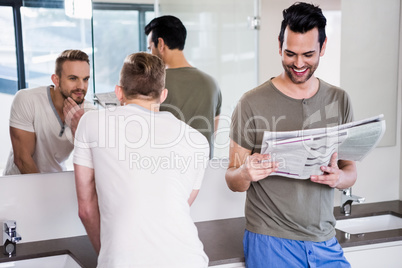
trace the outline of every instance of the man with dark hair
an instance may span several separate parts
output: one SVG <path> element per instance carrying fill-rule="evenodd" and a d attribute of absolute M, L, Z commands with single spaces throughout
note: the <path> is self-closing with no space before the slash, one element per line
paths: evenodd
<path fill-rule="evenodd" d="M 320 57 L 324 55 L 327 40 L 325 34 L 326 20 L 319 7 L 305 3 L 296 3 L 283 12 L 283 20 L 279 40 L 279 52 L 284 70 L 282 73 L 243 95 L 232 116 L 230 156 L 230 161 L 226 176 L 228 187 L 234 191 L 247 191 L 245 213 L 247 222 L 244 237 L 244 250 L 247 267 L 350 267 L 335 236 L 333 209 L 334 189 L 342 189 L 350 187 L 355 183 L 357 175 L 354 161 L 338 160 L 336 152 L 332 155 L 328 166 L 321 166 L 322 175 L 311 175 L 310 180 L 293 179 L 278 175 L 279 162 L 269 155 L 260 154 L 264 131 L 290 131 L 333 126 L 353 121 L 353 115 L 350 101 L 346 92 L 315 77 L 314 73 L 318 66 Z"/>
<path fill-rule="evenodd" d="M 161 111 L 168 111 L 172 113 L 179 119 L 185 122 L 202 133 L 208 140 L 210 147 L 210 156 L 212 159 L 213 153 L 214 134 L 217 129 L 221 107 L 222 98 L 220 90 L 216 82 L 212 77 L 196 68 L 191 66 L 185 57 L 183 51 L 187 34 L 186 29 L 182 22 L 177 18 L 173 16 L 162 16 L 152 20 L 145 28 L 145 32 L 148 37 L 148 48 L 152 54 L 156 55 L 162 59 L 166 65 L 166 88 L 170 91 L 167 98 L 161 107 Z"/>
<path fill-rule="evenodd" d="M 80 50 L 65 50 L 56 58 L 55 73 L 51 77 L 54 85 L 21 90 L 16 94 L 11 108 L 10 119 L 10 133 L 12 149 L 3 175 L 57 172 L 66 170 L 65 163 L 74 147 L 73 138 L 77 124 L 84 112 L 84 105 L 87 110 L 94 107 L 88 102 L 84 102 L 90 76 L 90 68 L 88 55 Z"/>
<path fill-rule="evenodd" d="M 142 52 L 126 56 L 120 75 L 120 85 L 115 88 L 116 95 L 122 105 L 117 108 L 88 112 L 81 118 L 76 135 L 74 157 L 75 176 L 80 217 L 91 241 L 98 254 L 98 267 L 156 267 L 201 268 L 208 267 L 208 258 L 204 252 L 196 227 L 190 216 L 190 207 L 197 195 L 202 182 L 209 154 L 208 141 L 201 133 L 174 117 L 170 112 L 159 112 L 160 104 L 166 99 L 167 93 L 165 86 L 165 65 L 159 57 Z"/>

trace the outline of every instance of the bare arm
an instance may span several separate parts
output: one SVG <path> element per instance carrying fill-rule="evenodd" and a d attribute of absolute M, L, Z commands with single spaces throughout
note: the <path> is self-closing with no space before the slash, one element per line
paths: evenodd
<path fill-rule="evenodd" d="M 330 162 L 328 166 L 322 166 L 321 169 L 325 174 L 321 175 L 311 176 L 311 181 L 322 184 L 326 184 L 333 188 L 341 189 L 345 189 L 353 186 L 357 178 L 356 166 L 354 161 L 342 160 L 337 161 L 337 153 L 334 153 L 331 157 Z"/>
<path fill-rule="evenodd" d="M 192 191 L 188 200 L 189 207 L 190 206 L 191 206 L 196 198 L 199 192 L 199 190 L 192 190 Z"/>
<path fill-rule="evenodd" d="M 256 153 L 250 156 L 251 151 L 242 147 L 232 140 L 230 142 L 229 161 L 229 165 L 225 175 L 225 177 L 228 187 L 233 191 L 245 192 L 250 186 L 251 182 L 258 181 L 265 178 L 273 172 L 277 170 L 277 163 L 268 161 L 265 161 L 270 159 L 269 155 L 264 155 Z"/>
<path fill-rule="evenodd" d="M 87 167 L 74 164 L 75 179 L 77 195 L 79 211 L 79 216 L 84 226 L 92 244 L 98 255 L 100 250 L 101 245 L 100 238 L 100 214 L 98 204 L 98 200 L 95 185 L 94 170 Z"/>
<path fill-rule="evenodd" d="M 35 151 L 36 143 L 36 136 L 34 132 L 31 132 L 12 127 L 10 127 L 10 133 L 11 141 L 13 149 L 14 157 L 14 162 L 22 174 L 39 173 L 37 166 L 32 157 Z"/>

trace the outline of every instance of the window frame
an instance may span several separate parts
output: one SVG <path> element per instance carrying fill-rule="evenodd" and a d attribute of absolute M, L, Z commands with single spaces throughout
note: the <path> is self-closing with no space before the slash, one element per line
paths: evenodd
<path fill-rule="evenodd" d="M 139 50 L 142 51 L 146 51 L 147 49 L 145 31 L 144 33 L 145 21 L 145 13 L 147 12 L 154 11 L 154 6 L 151 4 L 143 4 L 123 3 L 97 2 L 93 2 L 92 4 L 93 10 L 134 10 L 139 12 L 138 18 L 139 36 Z"/>
<path fill-rule="evenodd" d="M 24 53 L 23 49 L 22 30 L 21 14 L 20 9 L 23 3 L 23 0 L 0 0 L 0 6 L 12 6 L 13 10 L 14 34 L 16 50 L 17 75 L 17 82 L 18 90 L 26 87 L 25 72 Z"/>

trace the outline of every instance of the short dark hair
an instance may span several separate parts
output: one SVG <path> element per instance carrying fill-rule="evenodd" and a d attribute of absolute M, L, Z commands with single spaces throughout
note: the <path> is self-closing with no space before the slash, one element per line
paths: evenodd
<path fill-rule="evenodd" d="M 152 35 L 151 40 L 157 47 L 158 43 L 158 38 L 162 38 L 167 46 L 171 49 L 177 49 L 182 50 L 184 49 L 187 32 L 185 27 L 181 21 L 176 17 L 169 15 L 165 15 L 167 16 L 163 16 L 155 18 L 149 23 L 145 27 L 145 34 L 148 35 L 152 30 Z"/>
<path fill-rule="evenodd" d="M 319 32 L 320 51 L 326 38 L 325 28 L 326 26 L 326 19 L 319 7 L 314 5 L 302 2 L 297 2 L 291 6 L 287 9 L 283 10 L 283 19 L 279 36 L 280 45 L 281 49 L 284 41 L 284 35 L 285 29 L 289 26 L 290 30 L 297 33 L 305 33 L 317 27 Z"/>
<path fill-rule="evenodd" d="M 60 77 L 61 77 L 63 63 L 67 61 L 84 61 L 90 64 L 88 55 L 84 52 L 80 50 L 74 50 L 70 49 L 64 51 L 57 57 L 55 65 L 55 74 Z"/>
<path fill-rule="evenodd" d="M 128 55 L 125 59 L 120 74 L 120 86 L 122 87 L 124 94 L 127 99 L 131 99 L 144 97 L 154 99 L 158 98 L 165 86 L 165 65 L 160 58 L 149 53 L 143 52 L 139 52 Z"/>

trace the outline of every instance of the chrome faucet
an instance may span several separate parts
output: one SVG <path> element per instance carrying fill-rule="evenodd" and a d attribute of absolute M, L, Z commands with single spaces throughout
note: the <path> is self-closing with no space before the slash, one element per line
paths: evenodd
<path fill-rule="evenodd" d="M 340 190 L 342 191 L 341 200 L 340 210 L 342 214 L 344 214 L 348 217 L 351 213 L 352 202 L 362 203 L 366 200 L 364 199 L 366 198 L 353 195 L 352 194 L 352 189 L 351 187 L 346 189 Z"/>
<path fill-rule="evenodd" d="M 20 235 L 16 232 L 17 228 L 16 221 L 14 220 L 7 220 L 3 222 L 3 238 L 4 254 L 10 256 L 15 254 L 16 252 L 16 242 L 20 241 L 22 239 Z"/>

